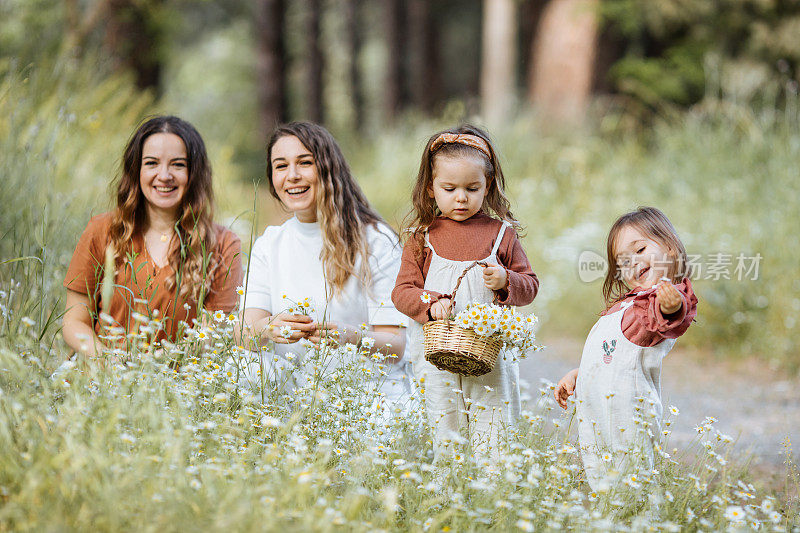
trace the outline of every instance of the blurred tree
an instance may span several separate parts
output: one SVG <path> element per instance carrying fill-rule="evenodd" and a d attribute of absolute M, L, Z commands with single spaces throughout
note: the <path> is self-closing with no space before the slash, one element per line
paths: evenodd
<path fill-rule="evenodd" d="M 345 0 L 343 8 L 346 48 L 349 58 L 349 78 L 350 100 L 353 112 L 353 124 L 356 130 L 363 131 L 365 124 L 365 99 L 360 70 L 360 57 L 363 39 L 362 21 L 360 15 L 360 0 Z"/>
<path fill-rule="evenodd" d="M 582 120 L 588 105 L 593 83 L 593 76 L 597 45 L 598 9 L 599 0 L 550 0 L 545 6 L 532 44 L 533 48 L 528 81 L 528 100 L 545 117 L 556 123 L 573 123 Z"/>
<path fill-rule="evenodd" d="M 409 89 L 413 105 L 422 110 L 429 113 L 433 111 L 442 98 L 441 62 L 440 55 L 437 22 L 434 15 L 432 3 L 427 0 L 408 0 L 408 69 L 410 85 Z"/>
<path fill-rule="evenodd" d="M 542 13 L 549 0 L 521 0 L 519 10 L 519 30 L 518 49 L 520 53 L 520 58 L 517 76 L 521 83 L 525 85 L 525 90 L 527 93 L 527 86 L 529 79 L 529 73 L 531 69 L 534 39 L 537 31 Z"/>
<path fill-rule="evenodd" d="M 134 72 L 137 86 L 141 88 L 158 88 L 161 74 L 161 35 L 159 25 L 159 10 L 164 0 L 107 0 L 105 11 L 107 15 L 104 37 L 104 47 L 116 67 L 122 69 L 128 68 Z"/>
<path fill-rule="evenodd" d="M 407 97 L 404 81 L 404 60 L 406 49 L 404 38 L 404 31 L 406 15 L 405 10 L 405 2 L 401 0 L 384 0 L 384 29 L 387 46 L 386 78 L 384 96 L 384 115 L 386 120 L 391 122 L 407 103 Z"/>
<path fill-rule="evenodd" d="M 105 18 L 110 7 L 110 0 L 99 0 L 89 5 L 86 9 L 82 9 L 78 0 L 64 0 L 64 6 L 66 19 L 64 45 L 66 49 L 81 51 L 85 47 L 87 39 Z"/>
<path fill-rule="evenodd" d="M 257 69 L 257 87 L 259 111 L 259 127 L 264 140 L 277 125 L 287 120 L 287 111 L 284 32 L 285 18 L 285 0 L 260 0 L 256 10 L 255 25 L 258 44 Z"/>
<path fill-rule="evenodd" d="M 517 24 L 515 0 L 484 0 L 481 67 L 481 81 L 480 88 L 482 113 L 489 125 L 499 125 L 508 118 L 515 99 L 516 82 L 515 78 L 516 68 Z"/>
<path fill-rule="evenodd" d="M 309 91 L 308 98 L 308 119 L 314 122 L 322 124 L 325 118 L 324 111 L 323 76 L 324 62 L 321 46 L 321 39 L 320 20 L 322 16 L 322 9 L 321 0 L 308 0 L 308 87 Z"/>

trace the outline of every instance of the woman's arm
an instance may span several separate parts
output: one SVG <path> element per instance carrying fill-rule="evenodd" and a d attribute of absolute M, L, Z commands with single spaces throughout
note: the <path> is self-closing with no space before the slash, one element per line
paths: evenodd
<path fill-rule="evenodd" d="M 62 333 L 65 341 L 73 350 L 90 358 L 95 357 L 100 354 L 102 343 L 95 333 L 93 326 L 93 322 L 90 311 L 91 302 L 87 295 L 67 288 L 66 307 L 64 316 Z"/>

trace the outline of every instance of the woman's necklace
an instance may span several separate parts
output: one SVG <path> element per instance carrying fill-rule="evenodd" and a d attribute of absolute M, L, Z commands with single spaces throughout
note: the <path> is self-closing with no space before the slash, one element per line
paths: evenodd
<path fill-rule="evenodd" d="M 145 258 L 149 265 L 150 264 L 156 269 L 161 269 L 164 265 L 160 265 L 158 261 L 153 256 L 147 244 L 147 238 L 146 233 L 143 237 L 144 248 Z M 159 232 L 159 239 L 161 243 L 166 243 L 170 239 L 171 233 L 174 233 L 174 229 L 173 231 Z M 157 254 L 160 258 L 162 246 L 154 245 L 154 249 L 157 249 Z"/>

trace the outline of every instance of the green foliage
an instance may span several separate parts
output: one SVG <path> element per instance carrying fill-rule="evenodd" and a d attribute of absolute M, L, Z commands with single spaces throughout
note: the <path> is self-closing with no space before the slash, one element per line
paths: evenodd
<path fill-rule="evenodd" d="M 609 71 L 609 77 L 615 90 L 652 109 L 671 104 L 685 107 L 700 101 L 706 95 L 738 98 L 770 107 L 779 102 L 775 96 L 783 96 L 788 81 L 790 92 L 797 93 L 797 82 L 800 78 L 800 41 L 796 38 L 800 23 L 800 3 L 795 1 L 781 2 L 758 0 L 662 0 L 655 2 L 644 0 L 608 0 L 601 3 L 601 14 L 607 25 L 607 38 L 618 40 L 622 56 Z"/>
<path fill-rule="evenodd" d="M 63 3 L 56 0 L 4 0 L 0 5 L 0 20 L 4 20 L 0 27 L 0 56 L 7 58 L 14 58 L 24 66 L 43 57 L 53 57 L 57 55 L 61 48 L 64 37 L 63 12 Z"/>
<path fill-rule="evenodd" d="M 45 351 L 53 339 L 64 298 L 62 284 L 64 273 L 79 235 L 88 220 L 90 212 L 99 213 L 107 206 L 109 185 L 116 172 L 122 146 L 151 103 L 150 98 L 137 92 L 127 77 L 101 77 L 91 65 L 64 58 L 42 66 L 21 68 L 7 62 L 0 67 L 0 175 L 4 185 L 0 189 L 0 280 L 9 299 L 2 304 L 15 311 L 0 318 L 0 336 L 12 339 L 25 328 L 19 324 L 24 315 L 36 322 L 37 337 L 45 343 Z"/>

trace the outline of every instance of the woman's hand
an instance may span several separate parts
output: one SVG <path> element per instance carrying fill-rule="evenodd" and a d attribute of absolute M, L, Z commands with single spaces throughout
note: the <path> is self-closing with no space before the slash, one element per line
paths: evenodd
<path fill-rule="evenodd" d="M 569 397 L 574 394 L 579 369 L 576 368 L 564 375 L 558 383 L 554 391 L 554 395 L 555 399 L 560 406 L 565 409 L 567 408 L 567 401 Z"/>
<path fill-rule="evenodd" d="M 317 347 L 323 339 L 328 339 L 337 345 L 350 342 L 354 344 L 358 343 L 359 336 L 354 335 L 355 328 L 345 327 L 341 329 L 336 323 L 328 322 L 322 324 L 314 322 L 315 329 L 310 334 L 307 338 L 311 342 Z"/>
<path fill-rule="evenodd" d="M 434 320 L 444 320 L 448 318 L 450 313 L 450 310 L 452 306 L 452 301 L 448 298 L 442 298 L 436 302 L 431 305 L 430 312 L 431 318 Z"/>
<path fill-rule="evenodd" d="M 506 270 L 501 266 L 490 264 L 483 268 L 483 277 L 485 286 L 491 290 L 498 291 L 506 288 L 508 284 L 508 278 Z"/>
<path fill-rule="evenodd" d="M 284 313 L 280 313 L 271 317 L 267 324 L 263 334 L 277 344 L 289 344 L 297 342 L 304 338 L 308 338 L 315 332 L 317 325 L 311 317 L 304 315 Z"/>
<path fill-rule="evenodd" d="M 662 314 L 667 315 L 672 314 L 680 310 L 683 303 L 682 296 L 672 283 L 668 282 L 664 282 L 659 284 L 656 290 L 657 298 Z"/>
<path fill-rule="evenodd" d="M 253 308 L 246 308 L 241 316 L 245 326 L 243 343 L 248 342 L 247 338 L 252 338 L 260 345 L 270 340 L 279 344 L 288 344 L 296 342 L 303 338 L 308 338 L 315 329 L 316 325 L 310 316 L 285 313 L 274 315 L 263 309 Z"/>

